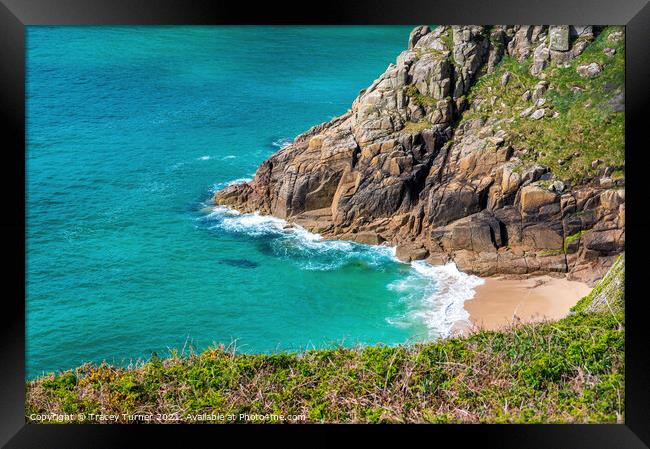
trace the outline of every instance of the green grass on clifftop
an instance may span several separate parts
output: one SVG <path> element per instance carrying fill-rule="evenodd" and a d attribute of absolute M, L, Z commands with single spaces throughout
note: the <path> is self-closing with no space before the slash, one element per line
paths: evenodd
<path fill-rule="evenodd" d="M 625 254 L 619 256 L 615 264 L 611 267 L 606 275 L 592 290 L 590 294 L 581 299 L 571 310 L 576 313 L 588 312 L 609 313 L 615 315 L 622 314 L 624 309 Z"/>
<path fill-rule="evenodd" d="M 495 117 L 501 119 L 499 126 L 510 135 L 510 140 L 516 148 L 528 150 L 523 163 L 537 162 L 549 167 L 560 179 L 576 183 L 586 177 L 593 176 L 602 165 L 594 169 L 590 164 L 598 158 L 610 166 L 624 166 L 624 112 L 615 112 L 613 106 L 617 97 L 624 91 L 625 69 L 624 55 L 625 51 L 624 40 L 612 42 L 607 38 L 612 32 L 621 31 L 622 27 L 613 26 L 605 28 L 579 57 L 573 60 L 565 67 L 552 63 L 543 70 L 539 78 L 530 74 L 529 67 L 532 62 L 531 56 L 523 64 L 510 57 L 505 57 L 492 74 L 483 75 L 472 88 L 469 95 L 470 104 L 477 99 L 483 99 L 480 109 L 465 111 L 462 120 Z M 532 93 L 536 84 L 542 79 L 549 81 L 549 89 L 544 96 L 546 103 L 538 108 L 545 108 L 545 116 L 538 120 L 520 117 L 520 112 L 534 105 L 532 100 L 525 101 L 522 97 L 527 90 Z M 603 72 L 593 77 L 581 77 L 575 69 L 579 66 L 594 62 L 602 64 Z M 501 86 L 501 79 L 506 70 L 512 74 L 507 86 Z M 605 47 L 616 50 L 614 56 L 607 56 L 604 52 Z M 489 101 L 496 96 L 494 105 Z"/>
<path fill-rule="evenodd" d="M 315 350 L 297 354 L 253 355 L 235 354 L 222 348 L 209 349 L 201 354 L 162 360 L 157 358 L 135 369 L 85 365 L 73 371 L 44 377 L 27 383 L 27 418 L 36 414 L 70 414 L 74 422 L 94 422 L 90 414 L 115 414 L 124 422 L 127 414 L 152 415 L 154 422 L 161 421 L 163 413 L 180 422 L 194 422 L 196 414 L 302 415 L 307 422 L 426 422 L 430 423 L 469 422 L 512 423 L 621 422 L 624 409 L 624 354 L 623 299 L 624 260 L 620 259 L 608 276 L 577 306 L 570 316 L 560 321 L 523 325 L 502 332 L 482 331 L 470 336 L 405 347 L 376 346 L 354 349 Z M 588 313 L 589 306 L 601 291 L 608 291 L 621 307 L 597 308 Z"/>

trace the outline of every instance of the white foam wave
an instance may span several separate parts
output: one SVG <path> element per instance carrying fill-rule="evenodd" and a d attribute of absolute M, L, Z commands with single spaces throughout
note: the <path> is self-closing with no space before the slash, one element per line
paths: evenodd
<path fill-rule="evenodd" d="M 389 263 L 398 261 L 395 247 L 365 245 L 350 241 L 328 240 L 299 226 L 291 225 L 283 219 L 257 213 L 242 213 L 224 206 L 216 206 L 204 217 L 210 229 L 220 229 L 228 232 L 241 233 L 254 237 L 268 236 L 273 238 L 264 241 L 276 256 L 292 261 L 304 270 L 328 271 L 340 269 L 359 269 L 384 266 Z M 440 266 L 433 266 L 423 261 L 410 262 L 410 270 L 407 276 L 388 285 L 389 289 L 399 293 L 407 311 L 401 315 L 386 318 L 390 324 L 402 327 L 423 326 L 429 337 L 446 337 L 450 335 L 455 324 L 469 319 L 469 314 L 464 307 L 464 302 L 474 296 L 474 288 L 485 282 L 481 278 L 461 272 L 453 263 Z"/>
<path fill-rule="evenodd" d="M 217 191 L 233 185 L 240 184 L 252 181 L 253 177 L 243 177 L 234 180 L 216 183 L 212 186 L 211 193 L 215 193 Z"/>
<path fill-rule="evenodd" d="M 225 184 L 228 186 L 237 185 L 235 184 L 240 184 L 252 181 L 253 178 L 251 177 L 244 177 L 229 181 Z"/>
<path fill-rule="evenodd" d="M 199 160 L 206 161 L 211 159 L 211 156 L 207 155 L 205 155 L 200 157 L 196 160 Z"/>
<path fill-rule="evenodd" d="M 226 156 L 225 156 L 221 159 L 224 160 L 234 159 L 237 157 L 234 155 L 228 155 Z"/>
<path fill-rule="evenodd" d="M 252 236 L 256 236 L 270 234 L 277 234 L 282 232 L 283 220 L 270 216 L 263 216 L 256 213 L 250 214 L 233 214 L 223 219 L 218 227 L 231 232 L 245 233 Z"/>
<path fill-rule="evenodd" d="M 209 212 L 204 218 L 208 220 L 215 218 L 219 218 L 224 217 L 240 215 L 241 214 L 238 210 L 231 209 L 225 206 L 217 206 L 204 209 Z"/>
<path fill-rule="evenodd" d="M 281 138 L 272 142 L 272 145 L 278 148 L 283 148 L 293 143 L 293 139 L 287 138 Z"/>
<path fill-rule="evenodd" d="M 430 335 L 444 337 L 449 336 L 455 324 L 459 322 L 466 322 L 469 318 L 469 314 L 464 307 L 464 302 L 472 298 L 475 293 L 474 288 L 484 283 L 484 279 L 459 271 L 454 263 L 450 263 L 440 266 L 433 266 L 423 261 L 415 261 L 410 264 L 414 272 L 406 278 L 389 284 L 389 289 L 406 294 L 405 299 L 408 310 L 404 316 L 394 317 L 387 319 L 391 324 L 402 326 L 411 325 L 414 321 L 421 322 L 428 330 Z"/>
<path fill-rule="evenodd" d="M 354 264 L 361 267 L 366 266 L 377 266 L 393 260 L 395 256 L 395 249 L 387 246 L 369 246 L 350 241 L 324 239 L 321 235 L 310 232 L 300 226 L 290 224 L 284 220 L 272 216 L 262 215 L 256 212 L 243 214 L 223 206 L 215 206 L 203 219 L 209 221 L 209 229 L 219 229 L 229 232 L 246 234 L 252 237 L 271 236 L 276 238 L 271 239 L 268 243 L 274 254 L 280 257 L 293 261 L 305 270 L 327 271 L 334 270 L 350 264 Z"/>

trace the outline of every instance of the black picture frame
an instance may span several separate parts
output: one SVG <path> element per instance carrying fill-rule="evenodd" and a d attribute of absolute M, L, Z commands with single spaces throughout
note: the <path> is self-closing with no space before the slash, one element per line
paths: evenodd
<path fill-rule="evenodd" d="M 645 197 L 644 170 L 647 165 L 648 152 L 644 147 L 650 76 L 650 5 L 647 0 L 606 1 L 602 0 L 552 0 L 524 2 L 513 0 L 439 0 L 399 2 L 387 0 L 346 2 L 333 0 L 312 5 L 312 10 L 305 4 L 209 1 L 153 0 L 0 0 L 0 121 L 4 128 L 3 174 L 0 179 L 3 200 L 1 229 L 4 266 L 2 273 L 4 289 L 0 346 L 0 442 L 8 447 L 125 447 L 140 436 L 170 438 L 172 433 L 188 442 L 199 432 L 236 432 L 239 437 L 287 436 L 287 429 L 294 435 L 306 436 L 304 432 L 315 428 L 324 438 L 313 442 L 337 441 L 351 430 L 353 426 L 323 426 L 257 427 L 252 433 L 249 426 L 172 426 L 26 425 L 24 413 L 25 393 L 25 315 L 25 27 L 29 25 L 172 24 L 362 24 L 599 24 L 626 25 L 626 167 L 627 223 L 626 312 L 625 424 L 599 425 L 477 425 L 391 426 L 354 426 L 364 433 L 380 433 L 381 437 L 402 435 L 432 442 L 454 441 L 450 444 L 465 446 L 470 441 L 487 447 L 516 448 L 566 447 L 571 448 L 640 448 L 650 446 L 650 367 L 647 347 L 650 337 L 644 306 L 648 295 L 644 294 L 643 258 L 647 251 L 647 239 L 642 233 L 649 225 L 643 206 Z"/>

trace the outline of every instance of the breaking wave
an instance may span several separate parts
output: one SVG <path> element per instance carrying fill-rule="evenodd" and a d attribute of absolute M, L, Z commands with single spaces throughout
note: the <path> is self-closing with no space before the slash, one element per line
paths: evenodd
<path fill-rule="evenodd" d="M 240 178 L 234 180 L 216 183 L 211 187 L 210 193 L 212 194 L 220 190 L 230 186 L 243 183 L 252 181 L 254 175 L 253 173 L 250 177 L 246 177 Z"/>
<path fill-rule="evenodd" d="M 284 220 L 271 216 L 254 213 L 242 214 L 235 210 L 222 206 L 215 206 L 211 212 L 202 219 L 207 221 L 209 229 L 220 229 L 227 232 L 243 234 L 256 238 L 263 237 L 269 237 L 262 242 L 270 248 L 275 256 L 290 260 L 306 270 L 327 271 L 335 270 L 345 266 L 361 268 L 368 267 L 378 267 L 387 263 L 395 263 L 395 249 L 387 246 L 375 246 L 365 245 L 350 241 L 332 240 L 324 239 L 321 235 L 310 232 L 299 226 L 290 224 Z"/>
<path fill-rule="evenodd" d="M 286 138 L 281 138 L 276 140 L 272 141 L 272 146 L 280 149 L 292 144 L 294 139 Z"/>
<path fill-rule="evenodd" d="M 242 213 L 224 206 L 216 206 L 206 215 L 201 218 L 209 229 L 245 235 L 259 240 L 260 246 L 274 255 L 295 263 L 303 270 L 329 271 L 345 269 L 385 269 L 402 263 L 395 256 L 395 248 L 386 246 L 371 246 L 350 241 L 328 240 L 299 226 L 290 224 L 282 219 L 257 213 Z M 456 323 L 468 320 L 469 314 L 464 308 L 464 302 L 473 297 L 475 287 L 483 283 L 483 279 L 459 271 L 453 263 L 435 267 L 423 261 L 414 261 L 402 279 L 391 283 L 386 287 L 399 295 L 406 311 L 398 316 L 387 317 L 386 321 L 391 325 L 399 327 L 423 327 L 427 338 L 446 337 L 450 335 Z"/>
<path fill-rule="evenodd" d="M 407 312 L 402 316 L 386 319 L 389 323 L 399 326 L 410 326 L 414 321 L 422 324 L 428 329 L 430 336 L 446 337 L 450 335 L 456 323 L 469 321 L 469 314 L 464 307 L 464 302 L 474 296 L 476 287 L 484 283 L 481 278 L 459 271 L 454 263 L 450 263 L 440 266 L 433 266 L 423 261 L 415 261 L 411 263 L 412 271 L 406 278 L 389 284 L 388 288 L 404 294 L 403 300 L 407 306 Z"/>

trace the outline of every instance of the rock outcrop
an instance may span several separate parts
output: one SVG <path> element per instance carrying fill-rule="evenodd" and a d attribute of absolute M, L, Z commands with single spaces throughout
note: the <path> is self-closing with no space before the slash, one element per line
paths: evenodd
<path fill-rule="evenodd" d="M 461 270 L 482 275 L 558 272 L 591 282 L 599 278 L 624 248 L 624 191 L 620 185 L 602 185 L 597 180 L 575 185 L 568 191 L 561 182 L 546 186 L 544 181 L 551 178 L 549 168 L 535 164 L 522 167 L 519 156 L 495 117 L 458 121 L 466 109 L 481 107 L 468 101 L 467 95 L 481 73 L 491 73 L 505 55 L 530 63 L 529 72 L 537 77 L 548 64 L 564 64 L 578 56 L 595 36 L 592 26 L 489 26 L 418 27 L 411 33 L 408 46 L 376 81 L 362 91 L 347 112 L 298 136 L 295 141 L 261 164 L 252 182 L 231 186 L 215 194 L 215 202 L 246 212 L 257 211 L 289 220 L 327 237 L 376 244 L 384 242 L 397 246 L 397 256 L 404 260 L 425 259 L 434 264 L 453 260 Z M 532 92 L 527 92 L 530 101 L 540 102 L 528 112 L 534 120 L 545 116 L 543 97 L 549 84 L 542 79 Z M 508 85 L 510 74 L 504 75 L 500 84 Z"/>

